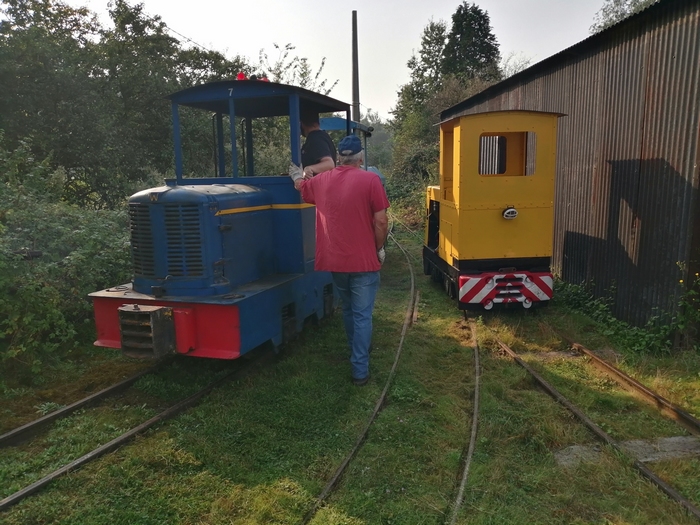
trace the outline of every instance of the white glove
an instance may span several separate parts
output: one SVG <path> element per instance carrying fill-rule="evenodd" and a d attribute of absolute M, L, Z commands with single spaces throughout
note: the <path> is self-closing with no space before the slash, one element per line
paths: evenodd
<path fill-rule="evenodd" d="M 302 179 L 304 175 L 303 172 L 302 168 L 301 168 L 293 163 L 290 163 L 289 169 L 288 173 L 292 180 L 295 182 L 300 179 Z"/>
<path fill-rule="evenodd" d="M 377 256 L 380 263 L 381 264 L 383 264 L 385 260 L 386 255 L 384 247 L 381 247 L 377 252 Z"/>

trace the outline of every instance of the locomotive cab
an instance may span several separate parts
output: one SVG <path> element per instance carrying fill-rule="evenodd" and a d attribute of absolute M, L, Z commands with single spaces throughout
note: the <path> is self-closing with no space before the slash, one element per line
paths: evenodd
<path fill-rule="evenodd" d="M 502 111 L 453 116 L 448 112 L 440 127 L 440 185 L 427 188 L 425 238 L 423 251 L 424 273 L 442 284 L 449 295 L 458 300 L 460 309 L 491 308 L 499 304 L 519 304 L 526 308 L 545 303 L 552 297 L 553 280 L 550 268 L 553 239 L 553 207 L 555 183 L 557 121 L 561 114 L 529 111 Z"/>
<path fill-rule="evenodd" d="M 268 341 L 276 346 L 297 334 L 308 317 L 321 318 L 331 313 L 335 303 L 332 279 L 329 272 L 315 272 L 315 206 L 304 203 L 286 172 L 290 162 L 301 165 L 300 113 L 344 112 L 349 123 L 349 104 L 294 86 L 254 80 L 231 80 L 205 84 L 171 94 L 175 155 L 175 178 L 166 180 L 164 186 L 144 190 L 129 198 L 129 210 L 133 275 L 132 282 L 90 294 L 93 301 L 97 331 L 96 345 L 121 349 L 130 355 L 154 358 L 173 353 L 232 360 Z M 208 164 L 203 177 L 184 177 L 187 152 L 196 153 L 184 140 L 182 121 L 198 113 L 206 117 L 198 123 L 212 122 L 214 147 L 207 154 L 215 161 Z M 289 142 L 278 147 L 278 164 L 271 169 L 264 152 L 271 145 L 270 133 L 280 134 L 280 126 L 270 126 L 271 119 L 281 118 L 287 127 Z"/>

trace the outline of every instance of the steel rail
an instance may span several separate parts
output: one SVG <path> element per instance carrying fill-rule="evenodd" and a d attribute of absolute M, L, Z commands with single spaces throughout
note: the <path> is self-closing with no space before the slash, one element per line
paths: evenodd
<path fill-rule="evenodd" d="M 306 525 L 311 521 L 326 499 L 334 489 L 349 465 L 362 447 L 369 432 L 371 426 L 382 409 L 395 374 L 402 351 L 405 337 L 408 328 L 411 324 L 415 300 L 415 276 L 409 255 L 390 232 L 389 237 L 399 248 L 403 253 L 408 263 L 411 279 L 410 296 L 401 333 L 400 339 L 393 364 L 383 390 L 367 423 L 350 452 L 345 458 L 327 483 L 309 511 L 304 516 L 300 523 Z"/>
<path fill-rule="evenodd" d="M 700 436 L 700 421 L 693 416 L 631 377 L 621 370 L 601 358 L 581 344 L 570 341 L 568 341 L 572 348 L 590 358 L 595 366 L 607 374 L 621 385 L 639 396 L 656 407 L 659 411 L 673 419 L 681 425 L 693 435 Z"/>
<path fill-rule="evenodd" d="M 597 425 L 582 411 L 560 393 L 528 365 L 509 347 L 498 339 L 498 346 L 504 351 L 531 375 L 547 393 L 571 412 L 583 423 L 601 440 L 609 445 L 624 457 L 629 457 L 627 452 L 608 434 Z M 681 505 L 696 518 L 700 521 L 700 510 L 673 488 L 637 459 L 633 459 L 633 467 L 643 476 L 654 484 L 669 497 Z"/>
<path fill-rule="evenodd" d="M 272 358 L 272 354 L 268 354 L 261 359 L 245 362 L 235 370 L 218 379 L 196 393 L 170 407 L 147 421 L 53 472 L 41 479 L 7 497 L 0 501 L 0 511 L 5 510 L 29 496 L 37 492 L 57 478 L 80 467 L 89 462 L 100 457 L 105 454 L 115 450 L 135 437 L 157 424 L 172 418 L 194 405 L 203 397 L 215 388 L 226 382 L 242 376 L 247 373 L 254 364 L 258 364 Z"/>
<path fill-rule="evenodd" d="M 17 445 L 25 441 L 39 432 L 51 423 L 59 419 L 66 417 L 77 410 L 83 408 L 107 397 L 118 394 L 125 390 L 142 377 L 156 371 L 162 365 L 159 364 L 138 373 L 133 376 L 69 405 L 12 430 L 0 436 L 0 448 Z"/>
<path fill-rule="evenodd" d="M 452 525 L 456 523 L 457 517 L 462 505 L 464 493 L 468 479 L 471 462 L 475 448 L 478 426 L 479 403 L 480 395 L 480 379 L 481 375 L 480 368 L 479 348 L 475 322 L 472 320 L 470 324 L 473 340 L 475 375 L 475 380 L 473 410 L 472 426 L 469 445 L 460 484 L 455 502 L 453 503 L 451 516 L 448 523 Z"/>

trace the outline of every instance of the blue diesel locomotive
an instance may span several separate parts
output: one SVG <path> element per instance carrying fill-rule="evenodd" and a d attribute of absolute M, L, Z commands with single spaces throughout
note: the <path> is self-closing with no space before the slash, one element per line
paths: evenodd
<path fill-rule="evenodd" d="M 121 348 L 127 355 L 158 358 L 173 353 L 232 360 L 266 342 L 280 345 L 302 329 L 305 319 L 330 315 L 336 302 L 330 273 L 314 271 L 315 243 L 315 207 L 303 202 L 288 176 L 256 176 L 253 151 L 257 141 L 267 137 L 253 137 L 253 119 L 272 117 L 288 117 L 291 161 L 300 166 L 300 112 L 312 111 L 318 113 L 345 112 L 348 135 L 350 131 L 349 104 L 297 87 L 257 80 L 232 80 L 204 84 L 172 94 L 176 178 L 164 181 L 166 185 L 141 191 L 129 198 L 133 282 L 90 294 L 94 308 L 98 346 Z M 212 112 L 216 138 L 216 178 L 183 178 L 183 152 L 180 129 L 180 106 Z M 240 169 L 237 143 L 244 145 Z"/>

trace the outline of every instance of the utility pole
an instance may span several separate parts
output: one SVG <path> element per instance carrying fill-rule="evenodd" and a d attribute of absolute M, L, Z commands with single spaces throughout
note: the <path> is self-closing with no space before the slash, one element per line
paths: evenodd
<path fill-rule="evenodd" d="M 359 82 L 358 49 L 357 24 L 357 11 L 353 10 L 352 13 L 352 89 L 352 119 L 356 122 L 360 122 Z"/>

